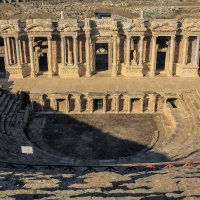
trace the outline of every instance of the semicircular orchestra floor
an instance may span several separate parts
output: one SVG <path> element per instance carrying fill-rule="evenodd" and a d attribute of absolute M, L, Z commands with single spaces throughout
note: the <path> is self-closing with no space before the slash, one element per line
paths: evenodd
<path fill-rule="evenodd" d="M 97 159 L 115 159 L 122 157 L 130 156 L 147 147 L 151 143 L 154 133 L 157 129 L 155 118 L 155 115 L 147 114 L 78 114 L 74 115 L 54 114 L 37 114 L 31 119 L 27 133 L 29 139 L 39 147 L 47 151 L 63 157 L 72 157 L 78 159 L 84 159 L 88 160 Z"/>

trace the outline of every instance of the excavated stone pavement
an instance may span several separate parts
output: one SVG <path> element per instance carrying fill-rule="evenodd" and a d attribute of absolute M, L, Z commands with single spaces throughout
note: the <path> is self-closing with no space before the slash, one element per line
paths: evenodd
<path fill-rule="evenodd" d="M 200 166 L 193 167 L 195 168 L 181 167 L 167 169 L 163 169 L 152 171 L 146 173 L 143 171 L 134 171 L 126 174 L 124 171 L 112 172 L 107 172 L 107 171 L 95 173 L 96 172 L 86 173 L 84 170 L 73 173 L 62 172 L 57 170 L 45 170 L 39 169 L 38 171 L 30 170 L 12 170 L 0 169 L 0 200 L 26 200 L 37 199 L 44 200 L 49 199 L 54 200 L 77 199 L 85 200 L 92 199 L 106 199 L 113 200 L 111 199 L 157 200 L 171 200 L 175 199 L 196 200 L 200 199 L 200 172 L 199 174 Z"/>
<path fill-rule="evenodd" d="M 6 89 L 10 89 L 14 92 L 21 91 L 19 90 L 40 93 L 53 93 L 51 92 L 59 93 L 63 93 L 72 91 L 79 92 L 107 92 L 111 91 L 116 92 L 116 91 L 133 93 L 138 92 L 152 91 L 161 92 L 170 92 L 174 93 L 183 91 L 196 90 L 200 89 L 200 77 L 194 78 L 190 78 L 168 77 L 152 77 L 154 78 L 146 77 L 98 77 L 84 78 L 86 77 L 78 78 L 74 78 L 62 79 L 58 77 L 50 78 L 45 77 L 41 76 L 36 78 L 29 78 L 29 77 L 22 79 L 0 79 L 0 84 L 3 84 Z"/>

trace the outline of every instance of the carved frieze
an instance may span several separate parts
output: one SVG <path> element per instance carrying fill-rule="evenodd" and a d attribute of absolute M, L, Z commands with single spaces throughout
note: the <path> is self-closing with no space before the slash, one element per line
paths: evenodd
<path fill-rule="evenodd" d="M 9 34 L 13 33 L 17 33 L 21 31 L 21 29 L 20 25 L 19 20 L 0 20 L 0 33 L 4 34 L 9 33 Z"/>
<path fill-rule="evenodd" d="M 178 28 L 178 21 L 176 20 L 160 19 L 158 19 L 151 22 L 151 28 L 152 32 L 176 32 Z"/>
<path fill-rule="evenodd" d="M 63 19 L 65 20 L 60 20 L 58 23 L 58 31 L 63 32 L 75 32 L 80 30 L 79 24 L 77 19 Z"/>
<path fill-rule="evenodd" d="M 144 20 L 142 19 L 133 19 L 133 20 L 125 22 L 123 25 L 124 30 L 127 32 L 145 32 L 147 28 L 145 27 Z"/>
<path fill-rule="evenodd" d="M 111 18 L 105 19 L 92 18 L 90 22 L 90 24 L 89 21 L 86 21 L 86 25 L 85 25 L 88 29 L 89 24 L 90 25 L 91 28 L 94 29 L 112 30 L 114 30 L 112 31 L 118 30 L 119 26 L 118 28 L 118 23 L 115 19 Z"/>
<path fill-rule="evenodd" d="M 182 30 L 185 32 L 200 32 L 200 19 L 184 19 L 182 25 Z"/>

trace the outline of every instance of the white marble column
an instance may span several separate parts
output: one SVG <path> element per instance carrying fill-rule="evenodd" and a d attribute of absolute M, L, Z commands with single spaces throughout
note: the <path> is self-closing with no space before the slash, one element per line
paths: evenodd
<path fill-rule="evenodd" d="M 78 47 L 77 36 L 73 36 L 73 47 L 74 61 L 74 66 L 77 66 L 78 64 Z"/>
<path fill-rule="evenodd" d="M 65 65 L 66 63 L 66 40 L 65 36 L 61 36 L 61 51 L 62 65 Z"/>
<path fill-rule="evenodd" d="M 31 37 L 29 37 L 29 51 L 30 57 L 31 71 L 31 78 L 34 78 L 36 76 L 35 69 L 34 59 L 33 48 L 33 38 Z"/>
<path fill-rule="evenodd" d="M 130 65 L 130 43 L 131 37 L 129 36 L 127 36 L 126 41 L 126 66 L 129 67 Z"/>
<path fill-rule="evenodd" d="M 174 61 L 174 57 L 175 43 L 175 36 L 171 36 L 170 48 L 170 52 L 169 65 L 169 74 L 167 75 L 172 76 L 173 76 L 173 71 Z"/>
<path fill-rule="evenodd" d="M 197 35 L 196 43 L 195 52 L 194 59 L 194 63 L 197 65 L 199 65 L 199 49 L 200 45 L 199 47 L 200 37 L 198 36 Z"/>
<path fill-rule="evenodd" d="M 113 36 L 113 61 L 112 72 L 112 76 L 117 76 L 117 36 Z"/>
<path fill-rule="evenodd" d="M 52 37 L 48 37 L 48 69 L 49 77 L 53 77 L 53 73 L 52 62 Z"/>
<path fill-rule="evenodd" d="M 5 54 L 5 58 L 6 64 L 5 62 L 6 66 L 9 65 L 9 61 L 8 52 L 7 41 L 7 37 L 4 38 L 4 44 Z"/>
<path fill-rule="evenodd" d="M 16 50 L 17 58 L 17 63 L 19 67 L 21 64 L 21 60 L 20 55 L 21 57 L 20 46 L 19 41 L 20 43 L 20 41 L 18 37 L 15 37 Z"/>
<path fill-rule="evenodd" d="M 86 55 L 86 77 L 90 77 L 91 75 L 91 70 L 90 63 L 91 65 L 90 58 L 90 35 L 88 34 L 86 34 L 86 45 L 85 43 L 86 47 L 85 45 Z"/>
<path fill-rule="evenodd" d="M 142 58 L 143 60 L 143 54 L 144 40 L 144 36 L 140 36 L 140 48 L 139 61 L 139 63 L 140 67 L 143 63 Z"/>
<path fill-rule="evenodd" d="M 156 66 L 156 58 L 157 50 L 156 43 L 157 39 L 156 36 L 152 36 L 152 53 L 151 62 L 150 75 L 151 77 L 155 76 Z"/>
<path fill-rule="evenodd" d="M 182 65 L 183 65 L 187 64 L 186 57 L 187 59 L 188 45 L 188 36 L 183 36 L 183 43 L 184 41 L 182 52 Z"/>

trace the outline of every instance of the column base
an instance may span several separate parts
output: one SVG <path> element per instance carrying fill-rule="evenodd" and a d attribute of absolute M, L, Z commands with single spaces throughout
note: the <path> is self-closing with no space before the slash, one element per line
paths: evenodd
<path fill-rule="evenodd" d="M 181 77 L 199 77 L 198 72 L 198 66 L 195 64 L 189 63 L 189 64 L 182 66 L 182 70 Z"/>
<path fill-rule="evenodd" d="M 24 64 L 20 65 L 12 65 L 6 66 L 6 73 L 9 78 L 23 78 L 30 75 L 31 72 L 29 71 L 31 71 L 29 66 L 27 64 Z"/>
<path fill-rule="evenodd" d="M 91 77 L 92 76 L 91 72 L 86 70 L 86 77 Z"/>
<path fill-rule="evenodd" d="M 117 75 L 118 75 L 116 71 L 113 71 L 112 74 L 113 77 L 117 77 Z"/>
<path fill-rule="evenodd" d="M 130 65 L 132 66 L 128 66 L 126 70 L 126 76 L 131 77 L 143 77 L 143 65 Z"/>
<path fill-rule="evenodd" d="M 59 69 L 59 74 L 61 78 L 72 77 L 80 77 L 79 73 L 79 69 L 78 65 L 68 65 L 64 66 L 60 66 Z"/>

